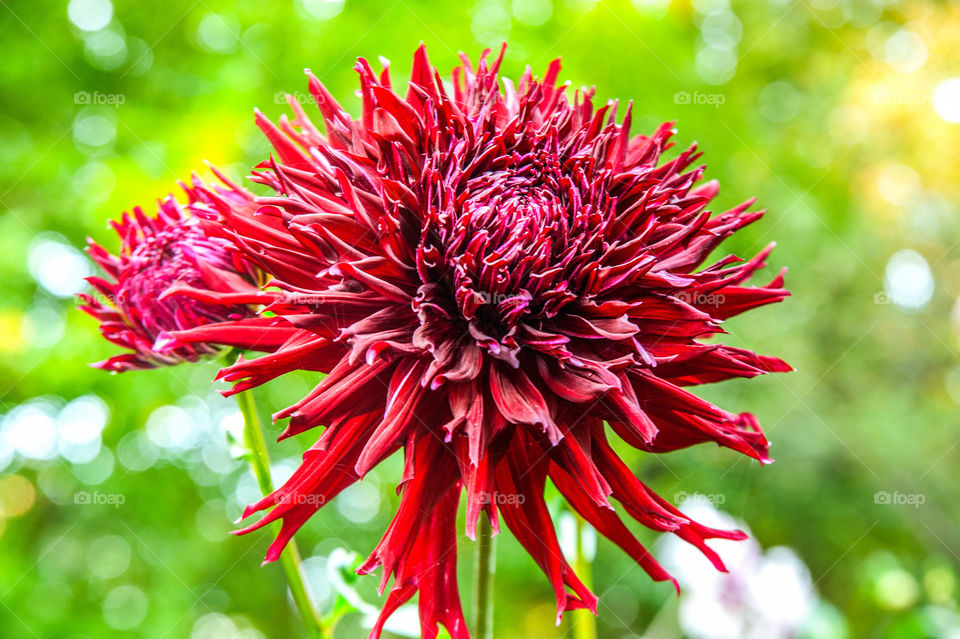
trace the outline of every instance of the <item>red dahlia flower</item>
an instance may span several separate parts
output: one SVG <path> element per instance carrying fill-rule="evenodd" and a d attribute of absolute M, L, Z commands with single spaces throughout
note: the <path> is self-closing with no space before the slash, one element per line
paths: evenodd
<path fill-rule="evenodd" d="M 271 316 L 220 323 L 173 335 L 182 343 L 215 341 L 271 352 L 223 369 L 220 376 L 242 391 L 299 368 L 328 374 L 306 398 L 276 416 L 291 419 L 283 438 L 323 425 L 327 427 L 290 481 L 244 513 L 273 509 L 244 533 L 281 518 L 282 528 L 266 557 L 269 562 L 313 513 L 383 460 L 403 448 L 402 499 L 394 521 L 360 573 L 383 566 L 382 590 L 392 574 L 395 580 L 372 636 L 379 636 L 385 619 L 418 591 L 423 637 L 436 637 L 440 623 L 456 638 L 468 637 L 456 583 L 456 516 L 462 492 L 466 498 L 467 535 L 473 538 L 479 517 L 487 516 L 497 531 L 499 516 L 545 572 L 556 594 L 558 612 L 586 607 L 595 612 L 597 600 L 564 560 L 543 495 L 548 478 L 583 517 L 660 581 L 671 578 L 628 530 L 618 513 L 696 545 L 722 570 L 721 560 L 704 542 L 711 538 L 742 539 L 742 533 L 714 530 L 689 519 L 636 478 L 608 441 L 607 429 L 637 449 L 656 454 L 710 441 L 767 462 L 767 442 L 753 415 L 728 412 L 684 390 L 687 386 L 790 369 L 781 360 L 718 344 L 702 344 L 727 318 L 787 296 L 780 275 L 764 288 L 743 285 L 763 265 L 770 248 L 745 263 L 731 256 L 702 269 L 699 265 L 724 238 L 762 216 L 746 203 L 714 217 L 706 207 L 719 188 L 714 181 L 695 187 L 703 172 L 694 147 L 659 165 L 673 128 L 665 123 L 651 136 L 629 136 L 630 106 L 619 124 L 614 102 L 595 110 L 590 89 L 570 96 L 556 82 L 560 62 L 553 62 L 541 81 L 525 73 L 516 86 L 496 75 L 501 59 L 489 63 L 486 51 L 475 69 L 465 57 L 448 93 L 421 46 L 405 98 L 394 93 L 386 68 L 379 76 L 359 60 L 363 117 L 354 121 L 311 74 L 309 86 L 324 118 L 324 136 L 292 100 L 296 118 L 275 126 L 258 113 L 256 118 L 278 154 L 253 176 L 276 191 L 251 219 L 226 210 L 221 222 L 250 260 L 271 275 L 285 294 L 268 308 Z"/>
<path fill-rule="evenodd" d="M 88 252 L 112 279 L 93 277 L 86 278 L 96 291 L 94 295 L 80 294 L 83 310 L 99 320 L 101 333 L 111 342 L 132 351 L 114 356 L 92 366 L 115 372 L 195 361 L 202 355 L 218 352 L 216 346 L 200 342 L 161 350 L 155 342 L 164 331 L 187 329 L 214 322 L 254 317 L 256 311 L 249 305 L 270 301 L 273 297 L 258 290 L 259 271 L 253 264 L 239 256 L 230 239 L 212 235 L 203 217 L 215 217 L 227 211 L 250 216 L 256 208 L 254 196 L 217 173 L 226 187 L 207 187 L 196 177 L 192 186 L 182 185 L 189 202 L 184 206 L 171 195 L 160 201 L 157 217 L 149 217 L 137 206 L 132 216 L 125 212 L 120 222 L 110 222 L 123 242 L 119 254 L 114 256 L 89 239 Z"/>

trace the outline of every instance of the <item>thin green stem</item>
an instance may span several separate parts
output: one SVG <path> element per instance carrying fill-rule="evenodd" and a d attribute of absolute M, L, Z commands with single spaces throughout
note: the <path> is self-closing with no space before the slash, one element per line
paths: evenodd
<path fill-rule="evenodd" d="M 491 525 L 486 515 L 481 515 L 478 526 L 476 562 L 476 575 L 474 639 L 493 639 L 493 607 L 492 596 L 495 567 L 495 542 L 493 538 Z"/>
<path fill-rule="evenodd" d="M 587 588 L 592 588 L 592 565 L 584 550 L 584 532 L 587 524 L 578 514 L 574 514 L 576 523 L 575 532 L 575 548 L 574 569 L 576 574 Z M 574 621 L 572 629 L 574 639 L 597 639 L 597 629 L 596 618 L 590 611 L 584 610 L 577 613 L 581 617 Z"/>
<path fill-rule="evenodd" d="M 249 452 L 252 469 L 262 492 L 266 495 L 273 491 L 268 450 L 261 423 L 252 391 L 245 391 L 237 395 L 239 407 L 244 421 L 244 441 Z M 327 635 L 314 607 L 304 576 L 301 557 L 295 541 L 291 540 L 281 554 L 280 561 L 285 573 L 295 604 L 301 615 L 309 635 L 313 639 L 324 639 Z"/>
<path fill-rule="evenodd" d="M 274 490 L 271 476 L 269 455 L 254 397 L 252 391 L 244 391 L 237 395 L 238 404 L 244 421 L 244 443 L 250 455 L 251 465 L 261 491 L 266 495 Z"/>

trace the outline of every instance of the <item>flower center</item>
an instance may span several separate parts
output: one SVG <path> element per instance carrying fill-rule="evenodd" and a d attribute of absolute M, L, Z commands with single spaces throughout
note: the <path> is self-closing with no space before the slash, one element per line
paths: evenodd
<path fill-rule="evenodd" d="M 230 255 L 216 238 L 206 237 L 200 229 L 189 221 L 143 236 L 132 252 L 125 272 L 119 279 L 116 306 L 124 316 L 138 322 L 152 335 L 181 328 L 184 318 L 203 318 L 201 323 L 224 320 L 230 308 L 206 304 L 183 296 L 161 299 L 162 294 L 175 284 L 203 287 L 203 274 L 199 265 L 230 270 Z"/>
<path fill-rule="evenodd" d="M 572 161 L 562 168 L 555 154 L 540 151 L 509 156 L 507 166 L 491 167 L 462 182 L 452 203 L 431 219 L 432 225 L 421 248 L 426 266 L 422 272 L 425 284 L 415 305 L 424 324 L 442 315 L 444 319 L 465 321 L 472 337 L 495 356 L 514 361 L 519 347 L 515 338 L 522 323 L 535 330 L 543 317 L 553 317 L 562 305 L 577 297 L 586 276 L 581 266 L 592 262 L 603 245 L 600 219 L 595 202 L 606 203 L 596 184 L 589 181 L 581 167 L 584 161 Z"/>

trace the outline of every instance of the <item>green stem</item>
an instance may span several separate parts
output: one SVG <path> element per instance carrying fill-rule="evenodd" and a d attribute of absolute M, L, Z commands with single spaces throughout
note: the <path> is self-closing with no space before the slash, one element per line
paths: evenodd
<path fill-rule="evenodd" d="M 583 542 L 584 531 L 587 524 L 578 514 L 574 514 L 576 524 L 574 569 L 576 574 L 588 589 L 592 589 L 592 566 L 584 551 Z M 590 611 L 585 610 L 575 613 L 580 615 L 580 619 L 575 619 L 572 627 L 574 639 L 597 639 L 597 629 L 596 618 Z"/>
<path fill-rule="evenodd" d="M 481 514 L 478 525 L 477 551 L 476 558 L 476 577 L 474 639 L 492 639 L 493 614 L 492 597 L 492 589 L 495 570 L 495 544 L 492 533 L 492 528 L 488 518 L 485 514 Z"/>
<path fill-rule="evenodd" d="M 244 421 L 244 441 L 249 452 L 252 469 L 262 492 L 266 495 L 273 491 L 268 450 L 261 423 L 252 391 L 244 391 L 237 395 L 239 407 Z M 285 573 L 295 603 L 307 628 L 308 634 L 312 639 L 324 639 L 327 635 L 312 603 L 303 572 L 301 557 L 295 541 L 291 539 L 281 554 L 280 561 Z"/>

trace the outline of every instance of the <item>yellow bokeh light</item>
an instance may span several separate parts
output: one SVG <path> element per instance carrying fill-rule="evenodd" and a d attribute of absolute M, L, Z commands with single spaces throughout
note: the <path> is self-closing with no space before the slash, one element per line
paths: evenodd
<path fill-rule="evenodd" d="M 0 352 L 9 353 L 19 352 L 23 349 L 24 342 L 21 330 L 22 314 L 20 311 L 4 311 L 0 313 Z"/>
<path fill-rule="evenodd" d="M 30 510 L 35 503 L 36 493 L 34 486 L 28 479 L 20 475 L 13 474 L 0 477 L 0 517 L 8 518 L 21 516 Z"/>

